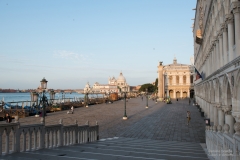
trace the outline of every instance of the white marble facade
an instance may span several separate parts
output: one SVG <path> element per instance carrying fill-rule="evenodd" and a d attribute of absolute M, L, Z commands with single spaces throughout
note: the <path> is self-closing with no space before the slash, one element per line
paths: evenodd
<path fill-rule="evenodd" d="M 116 79 L 113 75 L 112 79 L 111 76 L 108 80 L 108 84 L 99 84 L 98 82 L 94 83 L 95 84 L 91 87 L 88 82 L 84 89 L 84 93 L 88 92 L 93 93 L 108 93 L 106 94 L 113 93 L 120 93 L 120 88 L 122 92 L 123 91 L 123 87 L 125 87 L 127 92 L 131 91 L 130 90 L 130 86 L 127 83 L 125 78 L 122 73 L 121 71 L 120 74 L 118 78 Z"/>
<path fill-rule="evenodd" d="M 195 65 L 204 78 L 195 81 L 195 95 L 196 101 L 200 106 L 205 115 L 205 117 L 210 119 L 213 128 L 219 128 L 220 133 L 223 127 L 227 129 L 227 131 L 229 126 L 229 131 L 223 133 L 229 133 L 230 137 L 238 135 L 240 128 L 240 1 L 236 0 L 198 0 L 197 2 L 194 22 L 193 27 L 194 49 Z M 209 146 L 207 147 L 213 146 L 213 141 L 208 137 L 205 138 L 212 143 L 207 142 Z M 235 145 L 232 150 L 238 150 Z"/>

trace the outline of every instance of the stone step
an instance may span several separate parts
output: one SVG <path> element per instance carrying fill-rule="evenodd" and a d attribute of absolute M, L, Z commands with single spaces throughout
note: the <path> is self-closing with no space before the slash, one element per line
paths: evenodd
<path fill-rule="evenodd" d="M 15 153 L 10 155 L 2 156 L 0 159 L 15 160 L 25 160 L 36 159 L 49 160 L 47 159 L 56 160 L 69 159 L 91 160 L 95 159 L 100 160 L 124 160 L 128 159 L 131 160 L 135 159 L 152 160 L 165 160 L 163 159 L 172 160 L 194 160 L 192 159 L 201 160 L 208 160 L 207 156 L 201 147 L 200 143 L 178 142 L 170 141 L 148 140 L 144 139 L 124 138 L 119 138 L 115 137 L 115 138 L 102 139 L 102 140 L 96 142 L 71 146 L 67 146 L 50 149 L 45 149 L 39 150 L 32 152 L 27 152 Z"/>

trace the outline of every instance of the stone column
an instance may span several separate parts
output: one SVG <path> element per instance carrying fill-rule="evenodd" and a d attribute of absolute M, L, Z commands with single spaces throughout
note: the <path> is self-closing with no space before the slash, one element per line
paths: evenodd
<path fill-rule="evenodd" d="M 231 116 L 232 107 L 230 106 L 224 106 L 222 107 L 225 114 L 225 124 L 228 124 L 230 128 L 230 134 L 233 134 L 234 130 L 234 126 L 233 128 L 234 123 L 234 119 L 232 115 Z"/>
<path fill-rule="evenodd" d="M 231 7 L 234 15 L 235 27 L 235 39 L 236 51 L 235 49 L 236 56 L 240 56 L 240 3 L 239 1 L 237 2 L 232 2 L 232 3 Z M 235 56 L 234 58 L 236 58 Z"/>
<path fill-rule="evenodd" d="M 182 92 L 183 94 L 182 88 L 180 94 L 181 99 L 183 97 Z"/>
<path fill-rule="evenodd" d="M 162 91 L 162 97 L 159 98 L 162 98 L 162 101 L 165 96 L 165 74 L 163 72 L 163 76 L 162 85 L 163 83 L 162 88 L 163 88 Z"/>
<path fill-rule="evenodd" d="M 158 68 L 158 96 L 161 101 L 163 97 L 163 91 L 164 93 L 163 86 L 163 67 L 162 62 L 160 62 Z"/>
<path fill-rule="evenodd" d="M 229 61 L 232 61 L 233 59 L 233 51 L 234 39 L 234 35 L 233 16 L 232 14 L 228 14 L 227 16 L 226 14 L 227 19 L 228 29 L 228 43 L 229 57 Z"/>
<path fill-rule="evenodd" d="M 213 123 L 214 123 L 214 111 L 213 104 L 211 103 L 209 103 L 210 109 L 210 115 L 209 113 L 210 118 L 210 122 Z"/>
<path fill-rule="evenodd" d="M 230 112 L 226 112 L 225 115 L 225 123 L 229 125 L 230 129 L 229 133 L 230 131 L 230 134 L 232 134 L 234 133 L 234 128 L 233 127 L 234 123 L 234 119 Z"/>
<path fill-rule="evenodd" d="M 222 126 L 223 128 L 224 122 L 224 117 L 225 119 L 224 114 L 224 113 L 221 107 L 219 107 L 218 110 L 218 124 Z"/>
<path fill-rule="evenodd" d="M 219 67 L 220 69 L 223 65 L 223 57 L 222 52 L 223 48 L 222 50 L 223 46 L 222 37 L 222 32 L 220 31 L 218 36 L 219 42 L 219 50 L 218 48 L 219 54 L 218 52 L 219 58 Z"/>
<path fill-rule="evenodd" d="M 223 42 L 223 65 L 227 64 L 228 62 L 227 56 L 228 42 L 227 28 L 225 22 L 223 25 L 222 23 L 222 28 Z"/>
<path fill-rule="evenodd" d="M 218 111 L 217 106 L 213 106 L 214 118 L 213 116 L 214 124 L 214 125 L 218 126 Z"/>
<path fill-rule="evenodd" d="M 215 64 L 214 65 L 216 66 L 215 70 L 218 70 L 220 68 L 219 57 L 220 57 L 219 52 L 219 39 L 218 41 L 217 37 L 215 37 L 216 41 L 215 39 L 215 46 L 216 44 L 215 49 L 215 56 L 216 56 L 215 60 Z"/>

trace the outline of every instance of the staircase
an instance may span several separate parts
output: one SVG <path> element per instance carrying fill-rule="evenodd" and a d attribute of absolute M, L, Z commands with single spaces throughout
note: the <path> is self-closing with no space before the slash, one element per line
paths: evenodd
<path fill-rule="evenodd" d="M 195 143 L 174 141 L 151 140 L 147 139 L 141 139 L 127 138 L 115 137 L 113 138 L 101 139 L 100 141 L 84 144 L 80 144 L 71 146 L 67 146 L 50 149 L 45 149 L 39 150 L 32 152 L 27 152 L 15 153 L 4 156 L 1 157 L 1 160 L 28 160 L 32 159 L 39 160 L 49 160 L 47 159 L 56 160 L 72 160 L 76 159 L 83 160 L 130 160 L 134 159 L 152 160 L 201 160 L 209 159 L 199 143 Z"/>

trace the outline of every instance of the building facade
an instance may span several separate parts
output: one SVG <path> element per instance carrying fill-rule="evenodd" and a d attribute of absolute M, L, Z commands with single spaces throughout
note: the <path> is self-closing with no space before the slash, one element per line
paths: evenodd
<path fill-rule="evenodd" d="M 195 95 L 196 101 L 200 106 L 206 118 L 210 119 L 211 126 L 206 128 L 206 141 L 208 150 L 217 149 L 221 151 L 230 149 L 233 152 L 234 156 L 229 155 L 226 159 L 239 159 L 240 139 L 240 80 L 240 1 L 236 0 L 198 0 L 197 2 L 194 22 L 193 27 L 194 49 L 195 66 L 201 74 L 202 78 L 195 81 Z M 216 156 L 215 159 L 221 159 L 221 156 Z"/>
<path fill-rule="evenodd" d="M 176 98 L 183 98 L 192 97 L 193 99 L 194 91 L 193 83 L 194 71 L 194 67 L 193 65 L 181 64 L 177 63 L 177 59 L 175 57 L 172 64 L 164 65 L 163 65 L 161 61 L 158 66 L 158 96 L 161 100 L 165 97 Z"/>
<path fill-rule="evenodd" d="M 123 91 L 124 86 L 127 92 L 131 91 L 130 90 L 130 86 L 127 83 L 125 78 L 121 72 L 118 78 L 116 79 L 114 76 L 109 78 L 108 80 L 108 84 L 99 84 L 98 82 L 94 83 L 95 84 L 91 87 L 88 82 L 84 89 L 84 93 L 88 92 L 95 93 L 107 94 L 114 93 L 119 93 L 120 95 L 120 91 Z"/>

